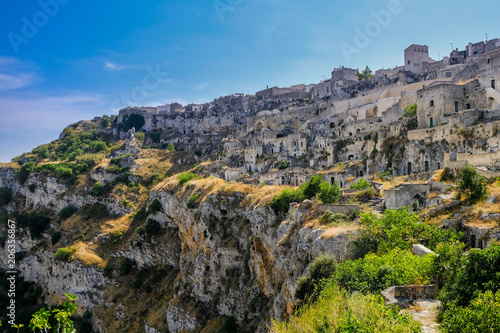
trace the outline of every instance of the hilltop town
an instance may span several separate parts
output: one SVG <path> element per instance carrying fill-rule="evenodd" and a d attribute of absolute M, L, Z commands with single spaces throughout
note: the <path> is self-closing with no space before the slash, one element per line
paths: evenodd
<path fill-rule="evenodd" d="M 313 173 L 320 172 L 325 180 L 347 188 L 360 177 L 368 177 L 388 171 L 394 176 L 438 170 L 446 167 L 457 169 L 467 163 L 493 170 L 499 167 L 499 139 L 496 135 L 500 118 L 500 95 L 496 84 L 500 75 L 500 38 L 467 45 L 463 51 L 455 50 L 438 62 L 429 58 L 429 48 L 424 45 L 411 45 L 404 52 L 404 66 L 374 71 L 374 75 L 360 80 L 357 69 L 341 67 L 333 70 L 331 78 L 317 84 L 292 86 L 287 88 L 270 87 L 253 95 L 236 94 L 219 98 L 209 103 L 182 105 L 175 103 L 156 107 L 128 107 L 121 110 L 112 134 L 124 137 L 125 133 L 119 129 L 131 114 L 141 115 L 146 123 L 140 130 L 146 133 L 157 133 L 156 140 L 150 139 L 146 143 L 154 148 L 165 148 L 166 144 L 173 142 L 177 151 L 197 151 L 199 156 L 209 156 L 216 161 L 220 171 L 214 170 L 214 175 L 228 181 L 235 180 L 256 184 L 299 185 L 308 180 Z M 341 162 L 345 168 L 335 168 Z"/>
<path fill-rule="evenodd" d="M 362 307 L 347 308 L 360 302 L 377 311 L 376 325 L 412 325 L 411 332 L 419 331 L 421 320 L 427 332 L 436 332 L 439 310 L 447 326 L 455 312 L 453 291 L 461 292 L 461 280 L 477 279 L 462 310 L 473 300 L 488 301 L 481 291 L 498 292 L 498 267 L 500 232 L 500 62 L 500 38 L 466 45 L 437 61 L 429 58 L 429 46 L 412 44 L 404 50 L 404 65 L 390 69 L 334 68 L 330 78 L 316 84 L 270 87 L 255 93 L 224 96 L 204 104 L 145 106 L 131 106 L 121 109 L 118 115 L 97 117 L 68 125 L 56 140 L 27 152 L 0 166 L 0 245 L 7 251 L 10 224 L 16 222 L 16 263 L 23 285 L 16 299 L 23 309 L 18 322 L 27 323 L 40 304 L 59 305 L 65 292 L 78 295 L 79 323 L 96 332 L 288 332 L 285 325 L 300 325 L 301 305 L 314 300 L 327 277 L 336 300 L 325 302 L 340 309 L 324 312 L 334 315 L 337 327 L 351 318 L 364 320 Z M 430 322 L 418 317 L 424 311 L 418 303 L 409 312 L 388 310 L 393 306 L 404 306 L 398 299 L 416 296 L 422 290 L 431 300 Z M 473 173 L 480 194 L 473 198 L 460 187 L 463 169 Z M 0 262 L 0 275 L 9 270 L 7 255 Z M 323 276 L 312 278 L 316 260 Z M 469 311 L 471 315 L 491 310 L 486 306 Z M 484 274 L 467 276 L 480 264 Z M 303 321 L 311 322 L 323 315 L 312 314 Z M 330 328 L 319 322 L 318 332 Z M 445 305 L 438 309 L 436 297 Z"/>

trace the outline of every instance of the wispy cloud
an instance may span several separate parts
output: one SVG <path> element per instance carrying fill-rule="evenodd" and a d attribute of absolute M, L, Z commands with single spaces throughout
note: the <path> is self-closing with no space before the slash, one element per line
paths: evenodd
<path fill-rule="evenodd" d="M 79 120 L 88 119 L 99 114 L 98 110 L 102 102 L 100 98 L 78 93 L 72 94 L 47 97 L 32 97 L 26 96 L 23 98 L 0 98 L 0 123 L 2 123 L 2 132 L 23 135 L 23 132 L 47 132 L 60 131 L 69 124 Z"/>
<path fill-rule="evenodd" d="M 16 58 L 0 56 L 0 93 L 5 91 L 19 89 L 28 86 L 33 83 L 36 75 L 29 73 L 33 71 L 32 65 L 22 62 Z"/>
<path fill-rule="evenodd" d="M 140 66 L 132 65 L 120 64 L 113 62 L 109 61 L 105 61 L 104 65 L 102 66 L 105 70 L 112 71 L 119 71 L 129 69 L 140 69 Z"/>
<path fill-rule="evenodd" d="M 205 82 L 194 86 L 195 89 L 198 90 L 204 90 L 210 86 L 210 83 L 209 82 Z"/>
<path fill-rule="evenodd" d="M 20 73 L 13 75 L 0 73 L 0 92 L 4 91 L 17 89 L 30 85 L 32 81 L 32 77 L 28 74 Z"/>

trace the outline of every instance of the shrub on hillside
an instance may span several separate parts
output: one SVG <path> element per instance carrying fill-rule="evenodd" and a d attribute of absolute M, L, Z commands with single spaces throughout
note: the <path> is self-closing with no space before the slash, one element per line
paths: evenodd
<path fill-rule="evenodd" d="M 334 257 L 325 255 L 324 255 L 317 258 L 308 266 L 309 270 L 307 274 L 298 279 L 297 286 L 295 293 L 295 298 L 303 301 L 309 298 L 313 297 L 313 294 L 319 294 L 322 288 L 320 284 L 321 281 L 330 277 L 334 274 L 337 268 L 337 263 Z"/>
<path fill-rule="evenodd" d="M 470 165 L 467 165 L 460 170 L 458 183 L 457 183 L 459 192 L 471 203 L 475 203 L 482 200 L 486 199 L 488 195 L 487 185 L 485 177 L 481 176 L 474 167 Z"/>
<path fill-rule="evenodd" d="M 58 214 L 62 220 L 68 219 L 70 217 L 77 211 L 78 211 L 78 208 L 72 205 L 68 205 L 68 206 L 62 209 Z"/>
<path fill-rule="evenodd" d="M 5 187 L 0 187 L 0 205 L 5 205 L 9 203 L 12 199 L 12 192 L 9 188 Z"/>
<path fill-rule="evenodd" d="M 56 252 L 53 255 L 54 258 L 58 260 L 67 261 L 68 261 L 72 254 L 76 252 L 77 251 L 73 248 L 60 247 L 62 248 L 58 248 Z"/>
<path fill-rule="evenodd" d="M 192 180 L 202 179 L 202 177 L 197 175 L 197 174 L 189 172 L 185 172 L 180 174 L 179 174 L 177 178 L 178 178 L 180 184 L 183 185 L 188 182 Z"/>
<path fill-rule="evenodd" d="M 365 189 L 371 187 L 371 183 L 366 180 L 362 178 L 361 177 L 358 181 L 350 186 L 350 189 L 359 189 L 357 190 Z"/>

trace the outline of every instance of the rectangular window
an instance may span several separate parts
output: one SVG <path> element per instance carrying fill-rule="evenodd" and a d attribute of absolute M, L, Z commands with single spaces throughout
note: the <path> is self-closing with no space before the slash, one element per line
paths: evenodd
<path fill-rule="evenodd" d="M 408 59 L 408 66 L 411 62 L 410 59 L 409 61 Z"/>
<path fill-rule="evenodd" d="M 434 127 L 434 120 L 432 116 L 430 119 L 430 127 Z"/>
<path fill-rule="evenodd" d="M 496 87 L 495 80 L 491 80 L 491 88 L 495 89 L 496 88 L 495 85 Z"/>
<path fill-rule="evenodd" d="M 430 106 L 433 107 L 434 107 L 434 100 L 431 100 L 430 102 Z"/>
<path fill-rule="evenodd" d="M 455 101 L 455 112 L 458 112 L 459 110 L 459 102 L 457 101 Z"/>

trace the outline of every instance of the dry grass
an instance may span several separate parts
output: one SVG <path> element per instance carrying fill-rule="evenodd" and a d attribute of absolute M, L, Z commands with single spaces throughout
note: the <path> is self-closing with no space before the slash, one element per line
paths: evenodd
<path fill-rule="evenodd" d="M 347 223 L 343 224 L 340 224 L 336 226 L 322 226 L 322 227 L 325 231 L 321 236 L 321 238 L 326 239 L 330 239 L 335 237 L 345 232 L 350 232 L 355 231 L 360 229 L 360 228 L 359 224 L 351 223 Z"/>
<path fill-rule="evenodd" d="M 100 257 L 94 252 L 92 244 L 86 244 L 80 241 L 71 247 L 77 250 L 73 255 L 73 258 L 82 262 L 88 266 L 96 266 L 102 268 L 104 268 L 107 262 Z"/>
<path fill-rule="evenodd" d="M 413 305 L 409 308 L 412 310 L 417 312 L 421 312 L 425 310 L 424 309 L 420 304 L 416 304 L 414 305 Z"/>
<path fill-rule="evenodd" d="M 133 218 L 133 213 L 118 218 L 109 220 L 102 224 L 100 227 L 102 234 L 106 235 L 110 235 L 123 234 L 129 229 L 131 224 L 132 224 Z"/>
<path fill-rule="evenodd" d="M 438 196 L 438 193 L 433 191 L 432 193 L 431 191 L 428 195 L 428 199 L 430 199 L 434 198 Z"/>
<path fill-rule="evenodd" d="M 180 187 L 177 175 L 168 178 L 153 189 L 156 191 L 164 190 L 169 191 L 177 190 L 177 195 L 181 198 L 185 198 L 195 193 L 199 193 L 201 202 L 208 196 L 212 194 L 232 195 L 236 193 L 244 194 L 244 198 L 240 204 L 240 207 L 255 207 L 268 205 L 276 195 L 286 188 L 291 188 L 288 186 L 262 186 L 242 184 L 234 181 L 228 183 L 224 180 L 219 178 L 211 177 L 187 182 L 184 186 Z"/>
<path fill-rule="evenodd" d="M 337 225 L 321 225 L 318 218 L 316 218 L 306 222 L 302 228 L 322 229 L 322 230 L 326 231 L 320 236 L 325 239 L 330 239 L 335 237 L 345 232 L 350 232 L 358 230 L 362 227 L 359 224 L 351 222 L 349 223 L 341 223 Z"/>

